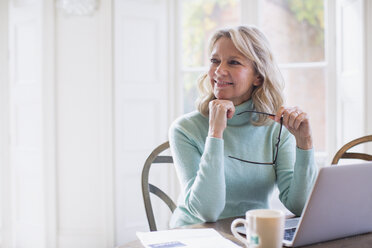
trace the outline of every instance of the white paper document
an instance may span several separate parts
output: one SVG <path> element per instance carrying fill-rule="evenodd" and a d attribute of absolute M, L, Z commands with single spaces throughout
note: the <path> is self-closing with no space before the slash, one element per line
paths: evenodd
<path fill-rule="evenodd" d="M 177 247 L 186 248 L 225 248 L 235 248 L 240 247 L 231 241 L 225 238 L 215 230 L 210 228 L 206 228 L 204 229 L 182 229 L 170 230 L 151 232 L 138 232 L 136 233 L 138 237 L 142 243 L 146 248 L 179 248 Z"/>

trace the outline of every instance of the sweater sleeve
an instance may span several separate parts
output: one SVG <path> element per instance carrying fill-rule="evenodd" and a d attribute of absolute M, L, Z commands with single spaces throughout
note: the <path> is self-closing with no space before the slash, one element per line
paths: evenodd
<path fill-rule="evenodd" d="M 279 197 L 281 201 L 286 207 L 289 210 L 296 215 L 300 216 L 305 205 L 308 197 L 311 191 L 317 175 L 317 167 L 314 158 L 314 149 L 307 150 L 303 150 L 297 147 L 293 136 L 288 131 L 287 134 L 279 148 L 278 158 L 276 167 L 277 183 L 280 193 Z"/>
<path fill-rule="evenodd" d="M 224 140 L 207 136 L 204 148 L 199 148 L 196 140 L 191 138 L 192 134 L 180 126 L 173 125 L 170 129 L 169 134 L 170 145 L 177 174 L 179 178 L 184 201 L 184 205 L 189 213 L 202 221 L 207 222 L 216 221 L 223 210 L 225 205 L 226 187 L 225 182 L 223 158 L 224 146 Z"/>

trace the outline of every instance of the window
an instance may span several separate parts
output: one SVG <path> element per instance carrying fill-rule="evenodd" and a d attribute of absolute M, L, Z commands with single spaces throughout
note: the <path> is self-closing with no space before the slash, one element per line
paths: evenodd
<path fill-rule="evenodd" d="M 304 110 L 309 114 L 314 138 L 314 146 L 318 154 L 326 151 L 326 108 L 327 104 L 326 97 L 326 85 L 327 65 L 325 51 L 324 0 L 311 0 L 307 1 L 299 0 L 265 0 L 261 2 L 259 19 L 260 27 L 267 36 L 273 49 L 276 58 L 286 83 L 285 88 L 286 104 L 290 106 L 298 106 Z"/>
<path fill-rule="evenodd" d="M 183 87 L 183 99 L 184 113 L 189 112 L 195 109 L 195 105 L 194 103 L 197 97 L 196 82 L 198 77 L 207 70 L 206 64 L 207 66 L 209 63 L 209 55 L 207 54 L 208 46 L 208 40 L 215 30 L 227 26 L 238 25 L 241 21 L 240 15 L 241 11 L 240 0 L 182 0 L 181 5 L 182 12 L 181 31 L 182 29 L 181 37 L 182 43 L 181 80 Z"/>
<path fill-rule="evenodd" d="M 314 145 L 317 156 L 324 161 L 327 149 L 326 144 L 326 111 L 327 101 L 326 92 L 327 64 L 325 40 L 326 35 L 325 22 L 325 0 L 259 0 L 258 5 L 258 25 L 268 38 L 273 49 L 275 57 L 278 63 L 286 83 L 285 87 L 286 105 L 291 106 L 298 106 L 309 114 L 314 138 Z M 182 15 L 181 26 L 182 53 L 180 77 L 183 87 L 183 108 L 185 113 L 195 109 L 194 103 L 197 96 L 196 83 L 197 77 L 207 70 L 208 60 L 207 47 L 209 39 L 214 30 L 224 26 L 238 25 L 242 23 L 242 16 L 248 17 L 255 12 L 251 7 L 243 6 L 242 1 L 234 0 L 211 0 L 207 1 L 197 0 L 182 0 L 181 5 Z"/>

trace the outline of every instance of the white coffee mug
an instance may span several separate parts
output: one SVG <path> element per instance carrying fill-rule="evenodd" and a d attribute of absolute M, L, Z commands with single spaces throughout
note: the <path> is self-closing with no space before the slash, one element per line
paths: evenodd
<path fill-rule="evenodd" d="M 246 219 L 236 219 L 232 222 L 231 227 L 232 234 L 238 239 L 242 242 L 248 247 L 267 248 L 278 248 L 282 247 L 282 242 L 284 234 L 284 226 L 285 216 L 283 212 L 279 210 L 267 209 L 256 209 L 254 210 L 250 210 L 246 212 Z M 236 226 L 239 224 L 244 224 L 246 229 L 246 239 L 236 231 Z"/>

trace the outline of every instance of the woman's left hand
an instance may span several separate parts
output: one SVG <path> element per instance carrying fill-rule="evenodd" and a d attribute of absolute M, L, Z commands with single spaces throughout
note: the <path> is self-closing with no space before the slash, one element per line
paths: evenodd
<path fill-rule="evenodd" d="M 295 137 L 297 145 L 300 149 L 307 150 L 313 148 L 312 138 L 312 134 L 308 114 L 303 111 L 297 107 L 287 107 L 281 106 L 275 116 L 275 121 L 280 122 L 281 115 L 283 118 L 283 124 Z"/>

